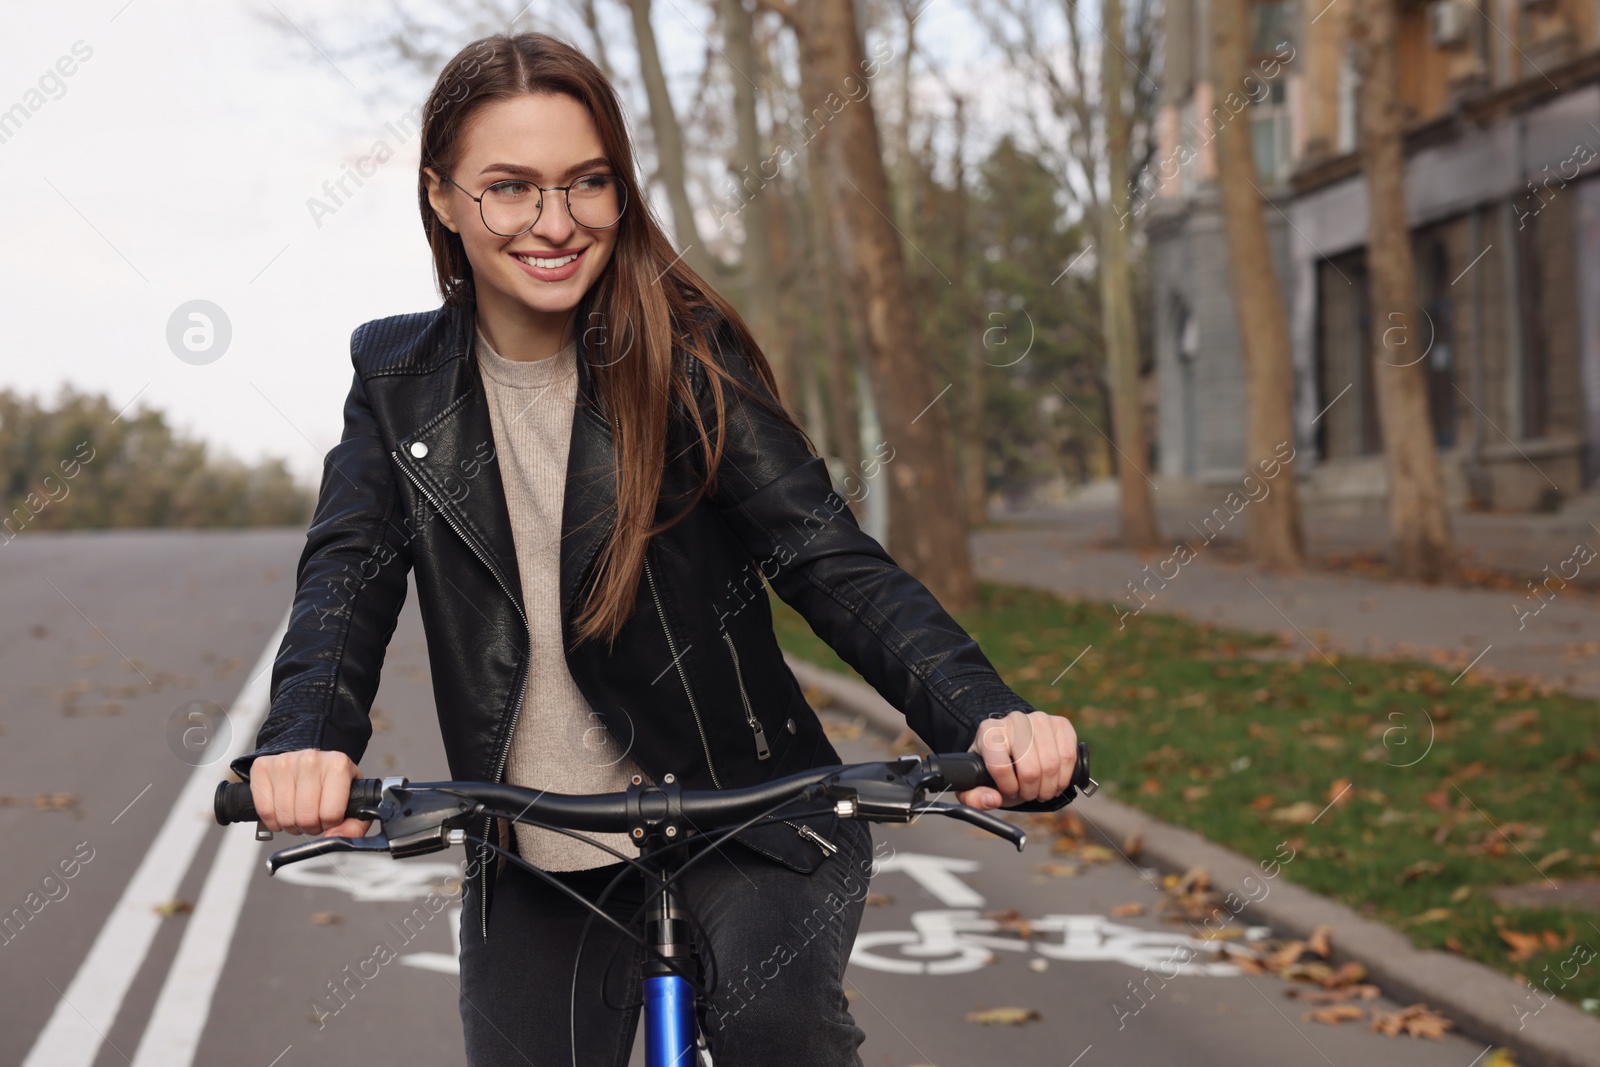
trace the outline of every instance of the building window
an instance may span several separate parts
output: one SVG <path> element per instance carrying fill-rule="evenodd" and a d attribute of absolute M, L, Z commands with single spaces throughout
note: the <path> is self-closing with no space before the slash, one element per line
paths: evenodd
<path fill-rule="evenodd" d="M 1291 161 L 1291 140 L 1290 117 L 1285 83 L 1280 80 L 1269 83 L 1267 92 L 1260 101 L 1252 104 L 1251 111 L 1252 144 L 1255 166 L 1264 185 L 1280 184 L 1288 179 Z"/>
<path fill-rule="evenodd" d="M 1353 46 L 1344 49 L 1338 71 L 1337 86 L 1337 151 L 1342 154 L 1355 151 L 1358 143 L 1358 98 L 1359 76 L 1358 60 Z"/>

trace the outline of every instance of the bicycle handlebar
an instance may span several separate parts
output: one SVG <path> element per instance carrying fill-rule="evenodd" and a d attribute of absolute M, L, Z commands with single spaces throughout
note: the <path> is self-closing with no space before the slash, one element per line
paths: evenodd
<path fill-rule="evenodd" d="M 1021 851 L 1026 840 L 1022 829 L 989 811 L 926 796 L 994 784 L 979 754 L 963 753 L 946 755 L 906 756 L 894 761 L 819 767 L 750 787 L 718 790 L 683 790 L 670 774 L 660 783 L 646 783 L 637 777 L 626 792 L 570 796 L 500 783 L 470 782 L 412 783 L 403 778 L 353 780 L 345 816 L 380 821 L 382 833 L 360 838 L 326 837 L 311 839 L 273 854 L 268 869 L 337 851 L 385 852 L 397 858 L 427 853 L 464 841 L 468 821 L 484 815 L 595 833 L 626 832 L 643 848 L 658 837 L 684 840 L 705 828 L 718 829 L 764 818 L 796 801 L 829 802 L 840 817 L 882 822 L 908 822 L 921 813 L 949 815 L 1009 839 Z M 258 819 L 249 783 L 220 782 L 214 797 L 214 814 L 221 825 Z M 1087 745 L 1080 741 L 1073 779 L 1062 792 L 1069 802 L 1081 791 L 1088 796 L 1098 787 L 1090 776 Z"/>
<path fill-rule="evenodd" d="M 517 787 L 487 783 L 435 783 L 408 783 L 411 789 L 429 788 L 465 793 L 486 804 L 503 803 L 513 807 L 526 807 L 530 816 L 577 830 L 617 832 L 626 822 L 625 793 L 577 796 L 544 792 L 529 805 L 529 797 Z M 738 789 L 692 792 L 681 797 L 685 817 L 710 823 L 731 822 L 786 798 L 802 787 L 849 768 L 833 766 L 818 768 L 755 786 Z M 979 754 L 962 753 L 931 757 L 936 763 L 928 768 L 950 791 L 959 792 L 995 784 Z M 223 782 L 218 785 L 214 798 L 215 819 L 221 825 L 258 820 L 249 782 Z M 397 779 L 353 779 L 345 812 L 346 818 L 370 817 L 381 802 L 385 783 Z M 1079 741 L 1077 765 L 1069 789 L 1088 792 L 1091 782 L 1087 744 Z"/>

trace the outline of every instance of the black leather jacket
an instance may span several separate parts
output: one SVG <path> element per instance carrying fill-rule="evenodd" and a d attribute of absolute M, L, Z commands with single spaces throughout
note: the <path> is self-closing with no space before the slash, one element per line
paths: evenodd
<path fill-rule="evenodd" d="M 729 388 L 725 452 L 716 486 L 681 522 L 651 540 L 634 611 L 609 652 L 603 640 L 571 647 L 573 609 L 615 510 L 610 422 L 598 406 L 582 337 L 563 511 L 560 569 L 561 610 L 571 675 L 593 710 L 653 781 L 672 772 L 686 788 L 733 788 L 840 761 L 778 649 L 762 578 L 896 708 L 933 751 L 967 751 L 984 716 L 1030 707 L 1002 681 L 972 638 L 857 523 L 820 460 L 791 428 Z M 326 457 L 318 502 L 297 570 L 297 592 L 270 684 L 270 711 L 251 751 L 231 765 L 244 778 L 255 756 L 309 748 L 341 751 L 359 761 L 371 736 L 369 713 L 388 644 L 414 570 L 449 774 L 457 780 L 502 780 L 519 706 L 529 642 L 514 543 L 473 343 L 474 311 L 446 308 L 366 322 L 352 334 L 353 379 L 342 438 Z M 750 828 L 735 840 L 798 871 L 809 873 L 824 855 L 801 824 L 831 839 L 835 815 Z M 678 512 L 666 502 L 695 483 L 698 452 L 685 434 L 679 410 L 664 481 L 661 517 Z M 725 367 L 754 389 L 759 382 L 725 330 L 709 334 Z M 699 363 L 682 354 L 709 426 L 716 420 Z M 485 932 L 496 864 L 480 863 Z M 1059 798 L 1020 810 L 1055 810 Z"/>

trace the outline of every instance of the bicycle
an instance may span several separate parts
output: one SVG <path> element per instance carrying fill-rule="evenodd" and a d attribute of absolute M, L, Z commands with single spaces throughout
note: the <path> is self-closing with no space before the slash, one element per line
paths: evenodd
<path fill-rule="evenodd" d="M 646 947 L 649 954 L 642 975 L 646 1067 L 671 1067 L 691 1062 L 713 1067 L 708 1041 L 698 1022 L 698 1007 L 710 1003 L 715 984 L 715 957 L 707 989 L 690 916 L 671 889 L 674 881 L 699 858 L 749 826 L 832 811 L 841 818 L 904 824 L 927 813 L 956 817 L 1011 841 L 1020 852 L 1027 841 L 1024 830 L 988 811 L 938 800 L 940 794 L 994 784 L 978 754 L 960 753 L 815 768 L 759 785 L 733 789 L 684 791 L 670 773 L 654 785 L 635 775 L 626 792 L 576 796 L 485 782 L 411 783 L 403 777 L 353 780 L 346 815 L 379 822 L 381 831 L 361 838 L 320 837 L 274 852 L 266 862 L 270 874 L 289 864 L 337 852 L 384 853 L 401 860 L 472 842 L 539 876 L 590 910 L 579 940 L 579 953 L 595 915 Z M 622 870 L 592 902 L 521 857 L 469 832 L 468 827 L 485 817 L 510 819 L 588 840 L 580 833 L 626 832 L 640 851 L 636 860 L 591 841 L 626 862 Z M 600 907 L 630 869 L 638 869 L 653 886 L 625 926 Z M 213 807 L 219 824 L 257 821 L 249 783 L 223 782 L 217 788 Z M 1076 771 L 1063 793 L 1070 801 L 1095 791 L 1086 743 L 1079 742 Z M 643 938 L 631 929 L 646 909 L 651 911 Z M 568 1019 L 575 1010 L 577 968 Z M 694 855 L 684 856 L 692 844 L 704 846 Z M 796 804 L 814 805 L 804 811 L 786 810 Z"/>

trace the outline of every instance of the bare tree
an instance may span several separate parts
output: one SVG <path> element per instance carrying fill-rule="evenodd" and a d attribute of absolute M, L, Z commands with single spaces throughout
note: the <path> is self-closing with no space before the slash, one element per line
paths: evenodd
<path fill-rule="evenodd" d="M 666 192 L 673 216 L 674 230 L 685 261 L 695 272 L 708 279 L 713 277 L 714 262 L 701 238 L 687 190 L 687 171 L 682 133 L 661 64 L 651 19 L 651 0 L 627 0 L 632 20 L 642 79 L 648 102 L 649 118 L 655 141 L 659 178 Z"/>
<path fill-rule="evenodd" d="M 969 9 L 997 46 L 1024 75 L 1031 90 L 1043 96 L 1045 107 L 1024 106 L 1017 110 L 1042 158 L 1050 162 L 1095 226 L 1101 307 L 1098 334 L 1105 354 L 1106 381 L 1098 386 L 1108 394 L 1114 458 L 1119 478 L 1119 523 L 1122 542 L 1135 547 L 1154 547 L 1157 537 L 1139 387 L 1140 350 L 1135 308 L 1129 201 L 1130 179 L 1145 169 L 1155 148 L 1152 133 L 1159 88 L 1145 73 L 1156 50 L 1154 0 L 1134 0 L 1132 41 L 1126 35 L 1121 0 L 1102 0 L 1098 81 L 1090 77 L 1086 32 L 1096 31 L 1077 0 L 969 0 Z M 1061 46 L 1044 31 L 1053 13 L 1063 27 Z M 1125 77 L 1130 67 L 1138 76 L 1130 88 Z"/>
<path fill-rule="evenodd" d="M 1421 327 L 1413 258 L 1405 207 L 1403 121 L 1398 86 L 1395 0 L 1358 0 L 1352 13 L 1351 31 L 1359 47 L 1361 78 L 1359 97 L 1360 148 L 1369 201 L 1367 260 L 1379 416 L 1389 476 L 1389 506 L 1394 572 L 1406 578 L 1433 582 L 1455 576 L 1458 565 L 1444 498 L 1442 476 L 1428 403 L 1424 366 L 1427 331 Z"/>
<path fill-rule="evenodd" d="M 780 13 L 795 32 L 799 45 L 804 99 L 809 113 L 824 125 L 815 142 L 824 154 L 831 212 L 836 219 L 832 245 L 849 295 L 863 302 L 863 344 L 885 438 L 897 457 L 887 468 L 891 506 L 890 551 L 953 611 L 970 610 L 976 603 L 976 588 L 949 442 L 948 419 L 929 366 L 920 351 L 911 284 L 899 235 L 884 211 L 892 207 L 876 119 L 871 105 L 845 97 L 874 70 L 865 53 L 852 0 L 762 0 L 763 6 Z"/>
<path fill-rule="evenodd" d="M 1139 339 L 1135 316 L 1130 231 L 1125 223 L 1129 199 L 1129 152 L 1131 120 L 1124 103 L 1124 81 L 1127 61 L 1120 43 L 1124 38 L 1121 0 L 1102 0 L 1101 103 L 1104 119 L 1108 200 L 1099 218 L 1102 313 L 1113 408 L 1113 437 L 1118 455 L 1120 540 L 1131 548 L 1154 548 L 1159 541 L 1147 465 L 1147 449 L 1139 382 Z"/>
<path fill-rule="evenodd" d="M 746 287 L 748 317 L 757 339 L 770 358 L 780 384 L 791 392 L 797 384 L 787 337 L 780 332 L 777 316 L 779 296 L 774 267 L 773 229 L 780 221 L 774 207 L 776 183 L 766 177 L 756 103 L 759 79 L 764 66 L 757 53 L 752 16 L 741 0 L 719 0 L 723 29 L 723 54 L 731 70 L 735 135 L 734 181 L 743 228 L 740 264 Z M 792 410 L 799 410 L 795 397 L 788 399 Z"/>
<path fill-rule="evenodd" d="M 1265 204 L 1254 161 L 1248 112 L 1223 126 L 1217 134 L 1218 184 L 1229 250 L 1230 278 L 1247 389 L 1246 469 L 1279 462 L 1281 448 L 1293 445 L 1293 373 L 1287 315 L 1263 215 Z M 1297 569 L 1304 565 L 1304 546 L 1292 469 L 1273 481 L 1272 492 L 1253 506 L 1247 522 L 1247 543 L 1253 559 L 1270 568 Z M 1242 96 L 1247 74 L 1248 0 L 1211 0 L 1212 44 L 1211 82 L 1215 99 Z"/>

